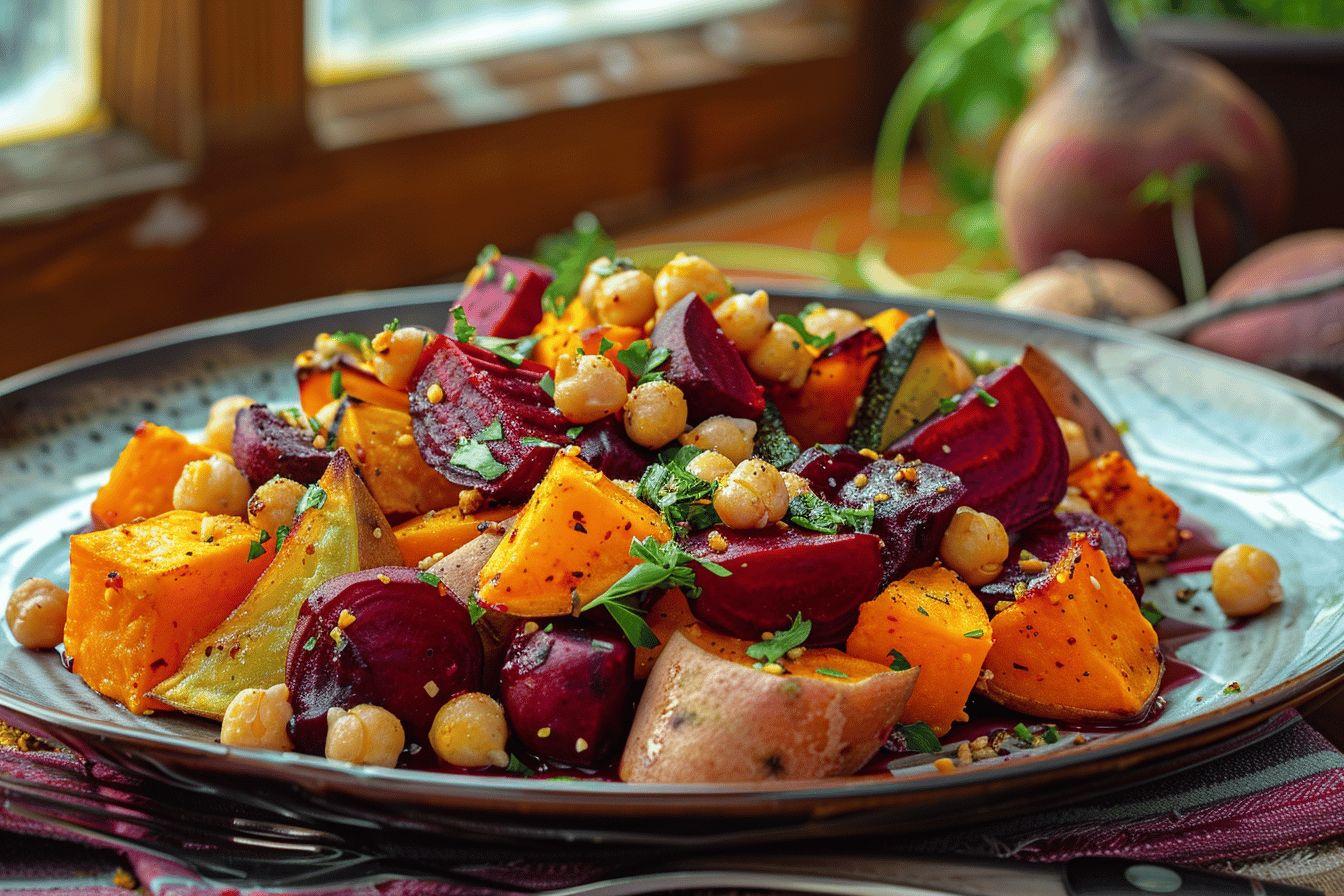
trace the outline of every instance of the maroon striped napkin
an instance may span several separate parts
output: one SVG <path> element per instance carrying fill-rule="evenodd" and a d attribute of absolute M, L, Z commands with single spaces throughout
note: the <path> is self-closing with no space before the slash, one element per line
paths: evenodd
<path fill-rule="evenodd" d="M 1062 806 L 1045 815 L 1011 819 L 983 827 L 901 844 L 902 851 L 996 857 L 1036 862 L 1057 862 L 1080 856 L 1106 856 L 1212 867 L 1344 893 L 1344 755 L 1291 711 L 1276 718 L 1272 734 L 1233 754 L 1164 779 L 1116 793 L 1089 804 Z M 5 807 L 0 822 L 0 890 L 13 894 L 69 893 L 84 896 L 120 894 L 137 885 L 156 896 L 211 896 L 262 891 L 223 889 L 205 884 L 181 865 L 141 852 L 118 853 L 79 841 L 78 836 L 17 817 Z M 371 881 L 338 889 L 303 891 L 341 896 L 502 896 L 600 879 L 605 869 L 589 865 L 534 865 L 520 861 L 494 867 L 473 866 L 472 877 L 496 885 L 468 885 L 420 880 Z M 84 764 L 66 753 L 0 750 L 0 780 L 24 780 L 71 785 L 70 769 Z M 116 774 L 94 768 L 94 780 L 115 781 Z"/>

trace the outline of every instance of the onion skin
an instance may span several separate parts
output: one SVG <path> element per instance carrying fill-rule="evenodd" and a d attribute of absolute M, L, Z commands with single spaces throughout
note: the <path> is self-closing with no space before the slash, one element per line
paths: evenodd
<path fill-rule="evenodd" d="M 1304 372 L 1327 365 L 1344 366 L 1344 289 L 1336 289 L 1320 296 L 1280 306 L 1258 309 L 1207 324 L 1189 337 L 1190 343 L 1241 359 L 1269 366 Z M 1344 228 L 1303 232 L 1279 239 L 1246 257 L 1216 282 L 1210 294 L 1211 301 L 1232 302 L 1252 294 L 1281 289 L 1344 271 Z"/>
<path fill-rule="evenodd" d="M 1206 271 L 1212 276 L 1226 269 L 1238 256 L 1238 221 L 1225 199 L 1228 192 L 1238 195 L 1257 241 L 1281 232 L 1289 210 L 1292 182 L 1288 148 L 1280 125 L 1266 105 L 1225 68 L 1203 56 L 1146 46 L 1130 47 L 1109 27 L 1093 26 L 1066 67 L 1014 125 L 997 162 L 994 194 L 1001 206 L 1008 249 L 1019 270 L 1030 271 L 1049 265 L 1059 253 L 1071 250 L 1088 257 L 1126 260 L 1148 271 L 1175 289 L 1181 284 L 1169 206 L 1141 207 L 1133 193 L 1152 172 L 1174 173 L 1189 163 L 1205 163 L 1215 178 L 1196 189 L 1195 218 Z M 1214 180 L 1231 189 L 1215 189 Z"/>

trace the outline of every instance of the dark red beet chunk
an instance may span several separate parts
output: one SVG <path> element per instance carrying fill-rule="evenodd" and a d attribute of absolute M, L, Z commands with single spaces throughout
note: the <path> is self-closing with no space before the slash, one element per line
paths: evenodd
<path fill-rule="evenodd" d="M 326 713 L 331 707 L 348 708 L 365 702 L 380 706 L 394 714 L 404 725 L 408 742 L 428 747 L 428 733 L 437 710 L 456 693 L 481 690 L 482 648 L 464 607 L 454 596 L 422 581 L 415 570 L 395 566 L 342 575 L 323 584 L 302 604 L 286 660 L 286 680 L 295 714 L 291 729 L 296 746 L 300 751 L 322 755 L 326 744 Z M 331 637 L 344 609 L 356 618 L 342 630 L 341 643 Z"/>
<path fill-rule="evenodd" d="M 232 453 L 236 465 L 248 478 L 254 488 L 278 475 L 306 484 L 315 483 L 324 472 L 332 456 L 330 452 L 313 447 L 313 431 L 291 426 L 264 405 L 255 404 L 239 411 L 236 417 Z"/>
<path fill-rule="evenodd" d="M 1092 544 L 1102 550 L 1107 557 L 1112 573 L 1122 580 L 1138 599 L 1142 597 L 1144 590 L 1136 565 L 1129 553 L 1123 533 L 1111 523 L 1092 514 L 1071 512 L 1053 515 L 1032 525 L 1018 537 L 1002 574 L 996 579 L 976 590 L 990 612 L 999 601 L 1013 601 L 1016 597 L 1019 584 L 1029 590 L 1044 581 L 1050 571 L 1027 572 L 1016 564 L 1022 550 L 1052 566 L 1068 551 L 1070 532 L 1085 532 Z"/>
<path fill-rule="evenodd" d="M 650 336 L 651 345 L 669 350 L 670 357 L 663 369 L 666 379 L 679 387 L 686 397 L 692 423 L 718 414 L 756 420 L 764 410 L 764 390 L 754 380 L 737 350 L 719 327 L 708 304 L 692 293 L 669 308 L 655 326 Z"/>
<path fill-rule="evenodd" d="M 690 554 L 718 563 L 732 574 L 722 578 L 696 565 L 696 585 L 703 589 L 699 597 L 689 602 L 693 615 L 707 624 L 738 637 L 758 641 L 762 632 L 786 629 L 797 612 L 813 624 L 809 644 L 832 644 L 843 640 L 856 620 L 858 606 L 878 594 L 882 580 L 881 543 L 875 535 L 855 533 L 824 534 L 794 529 L 770 529 L 748 532 L 721 526 L 687 536 L 683 545 Z M 714 552 L 707 543 L 710 531 L 718 531 L 729 542 L 726 551 Z"/>
<path fill-rule="evenodd" d="M 520 258 L 502 256 L 493 263 L 493 274 L 465 289 L 458 303 L 465 313 L 468 322 L 477 329 L 478 334 L 509 338 L 525 337 L 540 323 L 542 316 L 541 297 L 554 278 L 549 268 Z M 451 333 L 454 324 L 451 318 L 446 328 Z"/>
<path fill-rule="evenodd" d="M 502 670 L 500 694 L 512 732 L 527 748 L 544 758 L 582 767 L 599 767 L 624 745 L 632 712 L 634 686 L 633 649 L 619 632 L 590 628 L 570 620 L 560 620 L 530 632 L 520 629 L 510 644 Z"/>
<path fill-rule="evenodd" d="M 586 425 L 575 441 L 580 449 L 580 458 L 610 478 L 638 481 L 647 466 L 655 460 L 655 455 L 639 446 L 628 437 L 622 424 L 614 417 L 610 416 Z"/>
<path fill-rule="evenodd" d="M 515 368 L 485 349 L 440 335 L 422 353 L 410 393 L 410 410 L 415 440 L 426 462 L 449 480 L 464 487 L 475 488 L 500 502 L 525 500 L 545 474 L 557 448 L 571 443 L 565 432 L 571 424 L 554 408 L 552 400 L 539 384 L 548 369 L 528 361 Z M 462 439 L 472 439 L 497 420 L 501 422 L 504 438 L 481 443 L 506 470 L 489 480 L 476 471 L 450 462 Z M 444 400 L 432 404 L 425 393 L 434 382 L 443 388 Z"/>
<path fill-rule="evenodd" d="M 839 490 L 838 503 L 852 507 L 860 507 L 870 503 L 875 507 L 872 532 L 882 540 L 883 586 L 915 568 L 927 565 L 935 558 L 942 538 L 958 506 L 965 503 L 966 488 L 957 476 L 936 465 L 917 461 L 900 464 L 886 459 L 871 462 L 862 472 L 868 480 L 860 487 L 852 476 Z"/>
<path fill-rule="evenodd" d="M 797 474 L 808 481 L 814 493 L 834 503 L 838 500 L 840 489 L 873 462 L 871 458 L 862 454 L 858 450 L 846 445 L 819 445 L 807 449 L 789 466 L 788 471 Z"/>
<path fill-rule="evenodd" d="M 966 486 L 965 504 L 998 518 L 1009 532 L 1018 531 L 1049 515 L 1067 491 L 1068 459 L 1063 438 L 1053 413 L 1022 367 L 1012 364 L 978 379 L 961 397 L 954 411 L 936 414 L 896 441 L 888 450 L 888 456 L 901 455 L 935 463 L 955 473 Z"/>

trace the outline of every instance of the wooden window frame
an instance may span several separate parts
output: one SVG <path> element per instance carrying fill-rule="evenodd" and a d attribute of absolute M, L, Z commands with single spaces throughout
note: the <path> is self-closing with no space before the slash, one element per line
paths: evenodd
<path fill-rule="evenodd" d="M 42 145 L 0 148 L 0 301 L 18 345 L 0 358 L 0 376 L 52 358 L 51 344 L 29 336 L 58 319 L 67 330 L 61 354 L 186 321 L 329 294 L 446 279 L 467 268 L 487 235 L 507 250 L 528 252 L 539 235 L 565 227 L 576 210 L 588 207 L 618 227 L 783 172 L 847 163 L 867 155 L 883 103 L 899 71 L 897 43 L 904 14 L 885 0 L 829 0 L 856 16 L 855 50 L 731 68 L 673 86 L 616 89 L 587 104 L 541 103 L 535 115 L 490 121 L 467 121 L 433 105 L 429 71 L 331 86 L 310 86 L 304 63 L 303 0 L 102 0 L 101 74 L 110 127 Z M 42 154 L 31 184 L 6 182 L 6 152 Z M 84 176 L 62 181 L 72 167 Z"/>

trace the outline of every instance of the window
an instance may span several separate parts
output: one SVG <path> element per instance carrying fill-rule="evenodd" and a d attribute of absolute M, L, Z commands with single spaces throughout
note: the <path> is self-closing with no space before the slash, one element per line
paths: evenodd
<path fill-rule="evenodd" d="M 97 67 L 95 58 L 97 13 L 95 0 L 0 0 L 0 146 L 66 133 L 89 125 L 98 113 Z"/>
<path fill-rule="evenodd" d="M 338 83 L 415 68 L 466 63 L 587 40 L 684 27 L 777 5 L 781 0 L 308 0 L 308 67 L 310 80 L 322 84 Z"/>

